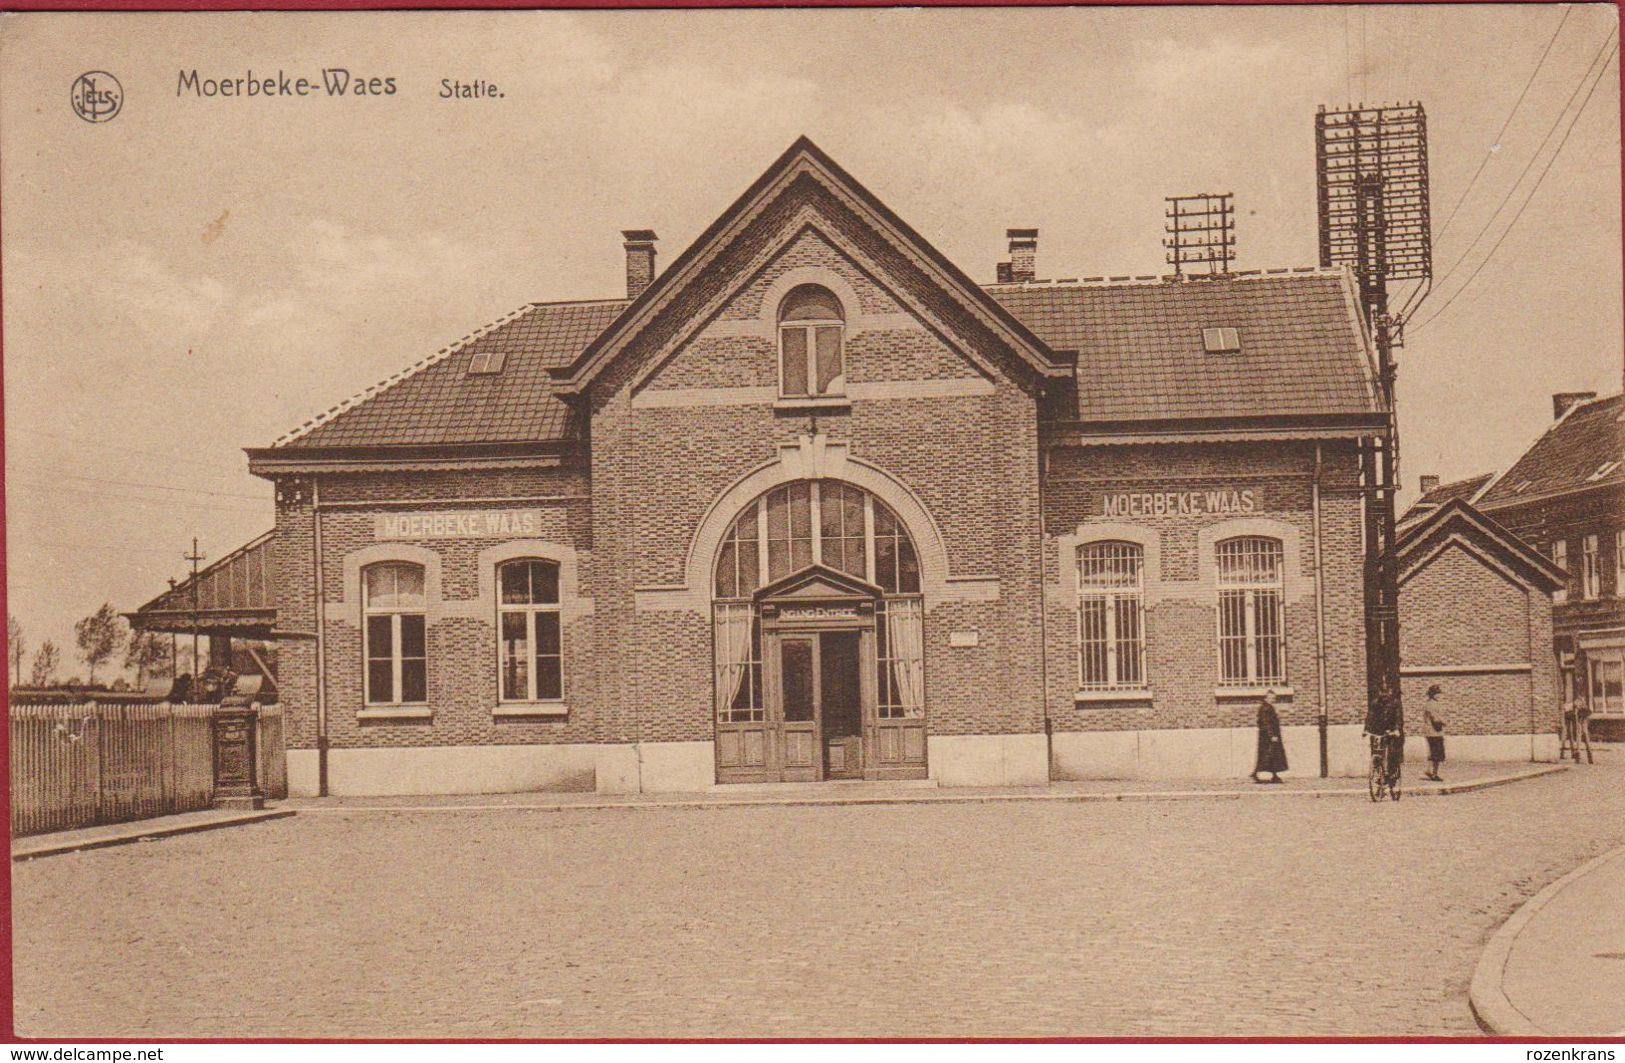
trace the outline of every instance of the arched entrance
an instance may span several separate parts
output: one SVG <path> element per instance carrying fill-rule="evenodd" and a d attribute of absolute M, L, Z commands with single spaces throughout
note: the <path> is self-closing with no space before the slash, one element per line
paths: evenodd
<path fill-rule="evenodd" d="M 753 499 L 735 518 L 717 551 L 713 588 L 717 776 L 719 782 L 804 781 L 845 778 L 924 778 L 926 773 L 923 618 L 918 557 L 906 527 L 882 501 L 848 482 L 810 479 L 781 485 Z"/>

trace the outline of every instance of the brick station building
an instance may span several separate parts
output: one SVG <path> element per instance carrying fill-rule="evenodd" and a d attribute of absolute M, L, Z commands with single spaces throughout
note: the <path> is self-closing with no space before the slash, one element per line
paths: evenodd
<path fill-rule="evenodd" d="M 1256 700 L 1275 687 L 1294 772 L 1316 773 L 1323 729 L 1332 772 L 1364 772 L 1360 439 L 1383 430 L 1355 289 L 1345 271 L 1309 269 L 1191 279 L 1036 280 L 1037 231 L 1015 230 L 995 284 L 977 284 L 805 138 L 791 147 L 676 260 L 659 270 L 652 231 L 626 231 L 626 297 L 527 305 L 249 454 L 251 471 L 276 483 L 275 604 L 291 790 L 351 794 L 541 789 L 686 790 L 733 782 L 930 777 L 943 785 L 1032 784 L 1067 777 L 1244 775 L 1251 768 Z"/>

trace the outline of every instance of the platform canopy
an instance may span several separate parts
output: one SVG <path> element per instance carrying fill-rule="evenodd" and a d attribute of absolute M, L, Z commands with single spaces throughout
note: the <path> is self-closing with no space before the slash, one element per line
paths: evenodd
<path fill-rule="evenodd" d="M 270 547 L 275 530 L 265 533 L 164 592 L 125 617 L 136 630 L 180 634 L 197 634 L 267 640 L 275 637 L 276 611 L 274 607 Z"/>

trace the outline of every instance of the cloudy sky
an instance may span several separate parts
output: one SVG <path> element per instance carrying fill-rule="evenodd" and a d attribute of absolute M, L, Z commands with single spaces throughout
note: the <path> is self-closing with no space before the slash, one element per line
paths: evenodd
<path fill-rule="evenodd" d="M 617 296 L 623 287 L 620 228 L 655 228 L 668 263 L 799 134 L 806 133 L 973 277 L 991 282 L 1007 226 L 1040 227 L 1040 277 L 1162 272 L 1162 196 L 1214 190 L 1236 194 L 1240 269 L 1315 264 L 1313 116 L 1318 106 L 1422 100 L 1430 117 L 1438 289 L 1417 315 L 1400 374 L 1404 480 L 1503 468 L 1547 424 L 1553 390 L 1619 390 L 1621 375 L 1619 86 L 1612 5 L 1441 7 L 742 12 L 0 16 L 0 262 L 3 266 L 8 604 L 34 644 L 71 641 L 71 622 L 107 600 L 131 610 L 181 574 L 192 535 L 214 559 L 272 525 L 271 486 L 247 475 L 240 447 L 258 444 L 529 300 Z M 204 99 L 176 91 L 183 70 L 208 78 L 308 76 L 333 67 L 395 80 L 397 94 L 384 98 Z M 92 125 L 71 114 L 70 85 L 90 69 L 114 72 L 125 90 L 122 114 Z M 440 100 L 441 78 L 495 82 L 501 99 Z"/>

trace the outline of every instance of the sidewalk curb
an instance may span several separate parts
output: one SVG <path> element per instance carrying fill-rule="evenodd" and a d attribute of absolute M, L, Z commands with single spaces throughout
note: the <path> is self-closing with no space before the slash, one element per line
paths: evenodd
<path fill-rule="evenodd" d="M 1369 798 L 1367 789 L 1301 790 L 1266 788 L 1259 790 L 1138 791 L 1115 793 L 1036 792 L 1007 794 L 957 794 L 950 792 L 919 790 L 909 793 L 852 796 L 799 794 L 786 796 L 704 800 L 676 798 L 647 801 L 630 800 L 566 803 L 508 804 L 427 804 L 300 806 L 297 811 L 310 814 L 464 812 L 512 811 L 552 813 L 578 811 L 651 810 L 718 810 L 744 808 L 950 804 L 988 804 L 1018 802 L 1077 804 L 1111 802 L 1142 802 L 1207 800 Z M 1534 769 L 1473 782 L 1405 792 L 1407 797 L 1439 797 L 1470 793 L 1567 771 L 1566 765 L 1544 765 Z"/>
<path fill-rule="evenodd" d="M 1551 1037 L 1560 1036 L 1543 1029 L 1514 1005 L 1505 992 L 1503 979 L 1506 965 L 1519 935 L 1538 913 L 1574 882 L 1591 874 L 1612 861 L 1625 858 L 1625 846 L 1621 846 L 1586 862 L 1548 885 L 1523 904 L 1492 936 L 1476 964 L 1469 991 L 1469 1004 L 1476 1021 L 1490 1035 L 1508 1037 Z"/>
<path fill-rule="evenodd" d="M 52 843 L 31 846 L 26 842 L 12 851 L 11 858 L 14 863 L 44 857 L 103 848 L 230 827 L 256 823 L 293 816 L 298 811 L 294 809 L 269 809 L 247 812 L 205 821 L 173 825 L 143 825 L 139 822 L 130 824 L 132 829 L 126 833 L 77 841 Z"/>

